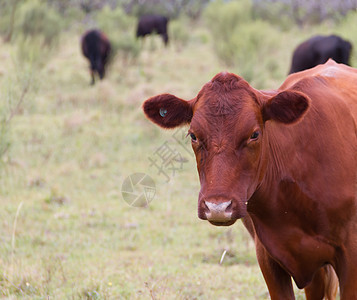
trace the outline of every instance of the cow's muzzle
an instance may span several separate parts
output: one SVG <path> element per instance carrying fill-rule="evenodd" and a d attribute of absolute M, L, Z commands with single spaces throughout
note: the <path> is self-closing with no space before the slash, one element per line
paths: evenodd
<path fill-rule="evenodd" d="M 231 220 L 232 216 L 232 200 L 216 204 L 217 203 L 215 203 L 207 201 L 204 201 L 205 207 L 206 205 L 205 215 L 208 221 L 217 222 L 226 222 Z"/>
<path fill-rule="evenodd" d="M 242 218 L 247 214 L 247 210 L 246 205 L 237 200 L 237 199 L 219 196 L 211 196 L 204 199 L 199 199 L 198 212 L 198 216 L 200 219 L 207 220 L 212 224 L 218 226 L 229 226 L 235 223 L 236 220 Z"/>
<path fill-rule="evenodd" d="M 229 226 L 235 223 L 236 219 L 232 219 L 232 200 L 230 200 L 225 202 L 217 204 L 211 202 L 205 201 L 204 203 L 207 208 L 205 212 L 205 215 L 207 219 L 212 225 L 219 226 Z"/>

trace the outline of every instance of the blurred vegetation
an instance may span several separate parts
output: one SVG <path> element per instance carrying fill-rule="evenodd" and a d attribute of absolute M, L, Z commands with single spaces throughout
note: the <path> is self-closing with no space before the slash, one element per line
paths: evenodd
<path fill-rule="evenodd" d="M 43 5 L 40 0 L 34 0 L 30 1 L 27 1 L 22 4 L 17 15 L 17 23 L 18 31 L 24 39 L 36 39 L 36 42 L 39 43 L 43 46 L 49 46 L 57 43 L 61 30 L 61 18 L 58 13 L 54 10 L 47 6 Z"/>
<path fill-rule="evenodd" d="M 122 7 L 118 7 L 112 10 L 109 6 L 105 6 L 103 9 L 96 14 L 95 19 L 98 26 L 103 32 L 107 34 L 112 46 L 111 60 L 113 60 L 118 53 L 120 58 L 125 65 L 126 64 L 137 59 L 140 53 L 140 46 L 138 42 L 135 37 L 136 18 L 125 13 Z"/>
<path fill-rule="evenodd" d="M 328 20 L 332 21 L 337 20 L 346 15 L 349 11 L 357 9 L 357 1 L 326 0 L 322 1 L 300 0 L 252 0 L 253 2 L 255 14 L 274 23 L 280 22 L 281 18 L 285 24 L 286 18 L 290 20 L 290 23 L 296 24 L 301 27 L 309 25 L 318 24 Z"/>
<path fill-rule="evenodd" d="M 1 0 L 0 6 L 0 56 L 0 179 L 0 298 L 50 299 L 141 299 L 145 298 L 166 299 L 268 299 L 267 289 L 255 258 L 254 244 L 240 223 L 230 228 L 215 228 L 196 218 L 197 195 L 199 188 L 194 156 L 182 147 L 182 141 L 174 141 L 172 131 L 161 131 L 144 118 L 141 108 L 143 100 L 160 93 L 172 93 L 184 99 L 192 99 L 203 85 L 218 72 L 225 70 L 240 74 L 255 88 L 267 89 L 276 88 L 286 79 L 293 50 L 298 44 L 315 34 L 337 33 L 354 44 L 352 66 L 357 67 L 357 14 L 355 10 L 306 20 L 301 24 L 292 17 L 293 1 L 272 1 L 111 0 Z M 79 37 L 93 26 L 103 30 L 111 40 L 115 54 L 112 59 L 112 66 L 105 79 L 92 87 L 88 87 L 88 63 L 80 52 Z M 169 23 L 170 45 L 164 48 L 159 37 L 147 38 L 161 46 L 153 50 L 135 41 L 137 15 L 149 11 L 149 3 L 172 16 Z M 147 209 L 134 209 L 122 201 L 120 187 L 127 175 L 141 171 L 148 173 L 157 183 L 157 196 Z M 148 158 L 166 141 L 189 161 L 169 182 L 150 165 Z M 7 40 L 13 11 L 15 15 L 12 38 Z M 219 264 L 223 251 L 227 251 L 223 264 Z M 297 299 L 304 299 L 303 291 L 297 291 Z"/>
<path fill-rule="evenodd" d="M 268 10 L 265 2 L 245 0 L 239 1 L 229 1 L 217 0 L 210 3 L 204 11 L 203 18 L 207 27 L 211 32 L 213 40 L 213 47 L 218 57 L 224 64 L 243 76 L 247 80 L 256 84 L 258 88 L 264 87 L 268 81 L 267 74 L 274 79 L 283 78 L 286 71 L 281 69 L 281 59 L 287 60 L 285 44 L 291 42 L 297 45 L 295 36 L 301 36 L 299 43 L 313 35 L 307 22 L 305 30 L 296 26 L 288 14 L 284 13 L 288 9 L 293 9 L 286 2 L 278 1 L 269 4 Z M 352 10 L 344 18 L 338 11 L 326 21 L 313 26 L 314 30 L 319 34 L 337 34 L 357 45 L 356 41 L 357 32 L 353 34 L 357 15 L 356 11 Z M 354 47 L 351 61 L 354 66 L 356 61 L 355 55 L 356 47 Z M 293 48 L 289 47 L 292 55 Z M 311 23 L 316 22 L 310 18 Z"/>
<path fill-rule="evenodd" d="M 9 130 L 7 126 L 6 114 L 4 111 L 3 105 L 1 105 L 0 108 L 0 168 L 1 168 L 3 163 L 2 158 L 8 149 L 10 145 L 10 141 L 8 136 L 9 132 Z"/>
<path fill-rule="evenodd" d="M 269 4 L 263 1 L 254 4 L 253 0 L 253 14 L 254 18 L 259 18 L 286 31 L 291 29 L 295 26 L 295 22 L 292 22 L 293 18 L 289 12 L 293 9 L 287 2 L 279 1 L 273 2 Z"/>
<path fill-rule="evenodd" d="M 210 4 L 205 11 L 203 16 L 207 27 L 211 31 L 214 42 L 213 46 L 217 54 L 222 61 L 228 65 L 234 64 L 236 52 L 242 51 L 234 45 L 234 41 L 242 39 L 236 32 L 242 24 L 246 24 L 252 21 L 251 11 L 252 13 L 251 2 L 248 0 L 224 3 L 223 1 L 215 1 Z"/>
<path fill-rule="evenodd" d="M 35 68 L 43 67 L 49 56 L 58 45 L 63 27 L 62 19 L 60 15 L 57 11 L 46 5 L 40 0 L 30 0 L 22 1 L 14 0 L 13 2 L 6 0 L 3 4 L 3 12 L 10 12 L 9 16 L 0 21 L 0 33 L 2 33 L 5 41 L 11 42 L 16 45 L 17 60 L 21 63 L 31 63 Z M 15 17 L 12 20 L 11 16 Z"/>
<path fill-rule="evenodd" d="M 318 33 L 325 34 L 336 33 L 349 40 L 352 44 L 357 45 L 357 29 L 355 25 L 357 21 L 356 4 L 329 0 L 323 4 L 302 0 L 281 1 L 277 0 L 262 1 L 256 0 L 226 1 L 222 0 L 211 1 L 175 0 L 166 1 L 162 0 L 106 0 L 102 1 L 82 0 L 2 0 L 0 4 L 0 34 L 5 40 L 12 43 L 12 59 L 23 65 L 34 74 L 44 68 L 48 59 L 59 46 L 61 35 L 64 30 L 80 30 L 84 28 L 97 27 L 107 34 L 112 44 L 112 60 L 120 61 L 123 67 L 137 62 L 143 46 L 135 39 L 137 16 L 147 13 L 159 13 L 170 17 L 169 30 L 171 43 L 175 49 L 181 50 L 193 40 L 191 33 L 194 27 L 209 29 L 211 37 L 210 42 L 219 60 L 226 66 L 260 88 L 266 86 L 269 82 L 283 78 L 287 71 L 281 67 L 287 65 L 278 58 L 288 60 L 294 46 L 310 36 L 309 26 L 313 26 Z M 357 48 L 355 45 L 351 59 L 351 64 L 357 66 Z M 1 141 L 6 140 L 6 125 L 1 127 Z M 207 41 L 207 34 L 201 31 L 201 42 Z M 1 105 L 1 122 L 4 124 L 4 105 Z M 8 148 L 8 142 L 1 142 L 1 149 Z M 290 52 L 288 55 L 284 44 L 288 43 Z"/>
<path fill-rule="evenodd" d="M 274 54 L 274 53 L 281 37 L 281 32 L 268 22 L 257 18 L 253 18 L 253 12 L 251 0 L 243 0 L 241 1 L 234 1 L 226 3 L 219 1 L 212 2 L 207 8 L 204 13 L 205 24 L 210 30 L 214 41 L 213 46 L 216 53 L 221 61 L 241 75 L 250 83 L 254 78 L 256 82 L 260 82 L 264 80 L 265 74 L 269 73 L 274 77 L 281 75 L 276 73 L 278 66 L 272 56 L 267 54 Z M 259 61 L 259 68 L 253 67 Z"/>
<path fill-rule="evenodd" d="M 0 154 L 0 163 L 2 162 L 5 155 L 9 149 L 12 143 L 11 136 L 11 124 L 16 115 L 20 115 L 24 113 L 24 108 L 28 105 L 27 101 L 35 90 L 37 84 L 36 80 L 37 76 L 34 72 L 34 67 L 30 64 L 25 64 L 13 58 L 14 70 L 1 81 L 2 85 L 0 87 Z"/>
<path fill-rule="evenodd" d="M 11 41 L 13 34 L 17 39 L 20 35 L 21 38 L 33 39 L 34 38 L 44 45 L 48 46 L 57 43 L 62 27 L 62 20 L 58 12 L 45 4 L 44 0 L 27 0 L 23 1 L 15 0 L 4 0 L 0 5 L 0 33 L 4 36 L 6 40 Z M 11 35 L 9 38 L 9 33 L 11 30 Z"/>
<path fill-rule="evenodd" d="M 188 19 L 184 17 L 181 17 L 174 20 L 170 21 L 168 27 L 170 42 L 179 50 L 186 46 L 189 41 L 190 37 L 190 24 L 192 27 L 192 25 Z"/>
<path fill-rule="evenodd" d="M 353 46 L 351 58 L 351 65 L 356 68 L 357 66 L 357 26 L 354 25 L 357 24 L 357 10 L 355 10 L 347 13 L 345 17 L 341 18 L 335 30 L 336 33 L 342 36 L 346 39 L 351 42 Z"/>
<path fill-rule="evenodd" d="M 1 3 L 4 9 L 8 8 L 11 12 L 16 13 L 16 22 L 12 24 L 13 20 L 4 18 L 6 22 L 0 24 L 0 31 L 4 36 L 4 40 L 9 42 L 12 41 L 13 45 L 11 52 L 7 58 L 12 61 L 13 65 L 12 72 L 6 74 L 1 87 L 0 98 L 0 162 L 12 144 L 11 137 L 11 126 L 12 120 L 17 114 L 22 114 L 25 106 L 30 94 L 35 90 L 36 82 L 40 71 L 46 64 L 47 60 L 54 49 L 58 46 L 61 30 L 61 19 L 58 13 L 54 10 L 46 6 L 38 0 L 28 1 L 14 1 Z M 10 35 L 8 30 L 4 30 L 6 24 L 14 27 Z"/>

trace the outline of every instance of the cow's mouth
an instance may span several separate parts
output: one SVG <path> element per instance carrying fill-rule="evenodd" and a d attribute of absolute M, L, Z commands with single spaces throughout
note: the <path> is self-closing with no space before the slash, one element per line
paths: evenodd
<path fill-rule="evenodd" d="M 234 220 L 230 220 L 225 222 L 209 221 L 212 225 L 217 226 L 229 226 L 233 225 L 236 221 L 236 219 Z"/>

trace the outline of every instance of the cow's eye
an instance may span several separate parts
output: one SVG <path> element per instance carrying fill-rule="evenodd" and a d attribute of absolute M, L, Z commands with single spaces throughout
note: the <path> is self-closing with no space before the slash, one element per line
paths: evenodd
<path fill-rule="evenodd" d="M 259 136 L 259 131 L 254 131 L 250 137 L 250 140 L 257 140 Z"/>
<path fill-rule="evenodd" d="M 191 137 L 192 141 L 197 141 L 197 137 L 192 133 L 189 133 L 190 137 Z"/>

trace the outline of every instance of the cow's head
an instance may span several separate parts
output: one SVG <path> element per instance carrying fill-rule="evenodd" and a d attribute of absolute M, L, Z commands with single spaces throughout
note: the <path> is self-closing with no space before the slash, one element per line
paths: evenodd
<path fill-rule="evenodd" d="M 163 128 L 172 128 L 186 124 L 191 124 L 188 132 L 192 142 L 192 147 L 195 153 L 201 186 L 198 202 L 198 217 L 207 220 L 216 225 L 230 225 L 247 214 L 247 203 L 262 179 L 266 166 L 264 146 L 267 142 L 264 133 L 264 125 L 266 121 L 271 120 L 287 124 L 297 122 L 308 109 L 309 103 L 308 97 L 300 92 L 291 90 L 283 91 L 272 96 L 268 96 L 250 87 L 248 83 L 241 78 L 231 73 L 219 73 L 210 82 L 206 84 L 194 99 L 186 101 L 169 94 L 164 94 L 150 98 L 143 105 L 144 112 L 149 119 Z"/>

